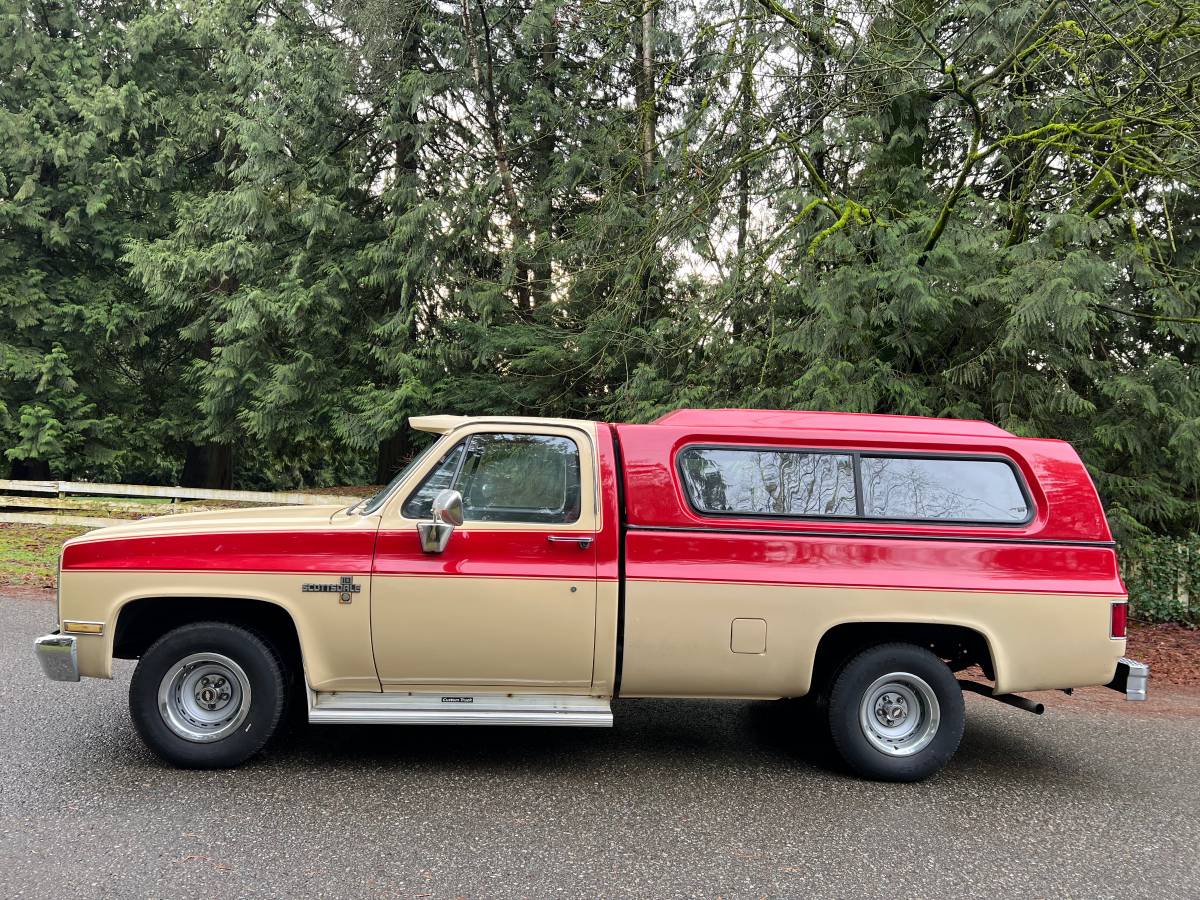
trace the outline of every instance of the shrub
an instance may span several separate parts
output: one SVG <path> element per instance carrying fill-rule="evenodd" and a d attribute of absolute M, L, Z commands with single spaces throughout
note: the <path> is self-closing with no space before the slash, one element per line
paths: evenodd
<path fill-rule="evenodd" d="M 1174 621 L 1189 624 L 1200 624 L 1200 534 L 1193 533 L 1184 537 L 1143 536 L 1122 544 L 1120 551 L 1121 572 L 1129 593 L 1131 616 L 1141 621 L 1154 622 Z"/>

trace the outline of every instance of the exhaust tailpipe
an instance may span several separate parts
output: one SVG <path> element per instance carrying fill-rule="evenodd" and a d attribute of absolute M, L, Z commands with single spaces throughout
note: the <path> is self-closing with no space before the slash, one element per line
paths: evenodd
<path fill-rule="evenodd" d="M 1043 704 L 1015 694 L 994 694 L 990 688 L 977 682 L 959 679 L 958 684 L 963 690 L 973 692 L 1000 702 L 1026 711 L 1036 715 L 1041 715 L 1046 711 Z"/>

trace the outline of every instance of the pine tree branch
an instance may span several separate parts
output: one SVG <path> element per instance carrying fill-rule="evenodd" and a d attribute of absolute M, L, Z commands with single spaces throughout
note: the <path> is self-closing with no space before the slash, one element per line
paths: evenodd
<path fill-rule="evenodd" d="M 814 28 L 793 12 L 780 4 L 777 0 L 757 0 L 761 5 L 770 12 L 784 19 L 787 23 L 801 32 L 812 43 L 830 56 L 839 56 L 838 48 L 830 42 L 820 30 Z"/>
<path fill-rule="evenodd" d="M 1043 12 L 1027 32 L 1018 42 L 1008 56 L 992 71 L 979 77 L 967 85 L 964 90 L 968 94 L 972 94 L 981 87 L 1005 73 L 1023 56 L 1027 46 L 1034 37 L 1043 31 L 1046 24 L 1058 8 L 1060 0 L 1051 0 Z"/>
<path fill-rule="evenodd" d="M 1145 313 L 1136 311 L 1124 310 L 1102 303 L 1096 303 L 1098 308 L 1120 315 L 1140 318 L 1154 321 L 1187 324 L 1195 324 L 1200 325 L 1200 317 L 1187 317 Z"/>
<path fill-rule="evenodd" d="M 917 262 L 918 267 L 924 268 L 929 255 L 936 246 L 948 223 L 950 217 L 965 188 L 967 179 L 976 162 L 984 155 L 979 150 L 984 128 L 983 113 L 974 95 L 969 92 L 961 92 L 956 89 L 957 93 L 967 102 L 971 110 L 973 119 L 973 129 L 967 153 L 954 185 L 943 204 L 936 221 L 923 247 Z"/>

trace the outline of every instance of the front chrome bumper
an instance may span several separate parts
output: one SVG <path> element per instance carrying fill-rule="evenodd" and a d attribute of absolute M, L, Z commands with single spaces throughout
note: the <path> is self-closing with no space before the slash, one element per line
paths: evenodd
<path fill-rule="evenodd" d="M 1147 699 L 1148 684 L 1150 669 L 1146 664 L 1122 657 L 1118 662 L 1115 677 L 1107 686 L 1112 689 L 1126 694 L 1126 700 L 1143 701 Z"/>
<path fill-rule="evenodd" d="M 44 675 L 50 680 L 76 682 L 80 680 L 77 651 L 77 637 L 69 635 L 65 635 L 55 632 L 35 639 L 35 651 Z"/>

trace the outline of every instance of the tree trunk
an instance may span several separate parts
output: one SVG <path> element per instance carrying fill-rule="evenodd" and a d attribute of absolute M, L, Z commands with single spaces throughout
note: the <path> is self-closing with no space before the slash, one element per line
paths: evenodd
<path fill-rule="evenodd" d="M 181 486 L 188 487 L 219 489 L 232 489 L 233 460 L 232 445 L 207 443 L 205 444 L 190 444 L 187 449 L 181 480 Z"/>
<path fill-rule="evenodd" d="M 640 134 L 643 190 L 648 194 L 652 190 L 654 178 L 653 169 L 656 156 L 656 139 L 657 117 L 655 93 L 654 27 L 655 23 L 654 0 L 644 0 L 635 32 L 634 40 L 636 55 L 635 97 L 641 121 Z"/>
<path fill-rule="evenodd" d="M 10 478 L 14 480 L 21 480 L 44 481 L 52 480 L 51 470 L 48 462 L 40 459 L 16 459 L 11 462 L 10 469 Z"/>
<path fill-rule="evenodd" d="M 808 127 L 810 145 L 815 147 L 811 156 L 816 175 L 822 180 L 826 179 L 825 119 L 826 111 L 824 99 L 828 90 L 827 77 L 828 72 L 826 47 L 823 42 L 810 39 L 809 45 L 812 58 L 808 82 L 811 99 L 811 112 Z M 824 22 L 827 14 L 825 0 L 812 0 L 812 15 L 814 26 Z M 823 191 L 813 178 L 812 193 L 818 195 Z"/>
<path fill-rule="evenodd" d="M 749 226 L 750 200 L 750 180 L 749 163 L 745 160 L 751 148 L 754 63 L 754 19 L 748 15 L 747 3 L 743 2 L 740 11 L 744 21 L 742 73 L 739 88 L 739 123 L 740 139 L 738 151 L 741 160 L 736 175 L 737 208 L 736 255 L 734 270 L 734 285 L 735 299 L 731 306 L 732 333 L 735 342 L 741 339 L 747 310 L 744 297 L 740 296 L 743 285 Z"/>
<path fill-rule="evenodd" d="M 539 309 L 550 301 L 552 272 L 550 250 L 553 241 L 552 226 L 554 215 L 553 193 L 549 187 L 557 141 L 556 124 L 549 116 L 538 123 L 540 132 L 531 145 L 535 185 L 538 199 L 533 208 L 534 245 L 531 263 L 530 292 L 533 309 Z M 550 97 L 555 97 L 555 69 L 558 51 L 557 22 L 552 20 L 542 36 L 538 54 L 538 77 L 542 90 Z"/>
<path fill-rule="evenodd" d="M 494 56 L 491 29 L 486 6 L 479 9 L 480 35 L 483 46 L 481 52 L 475 30 L 474 19 L 469 0 L 462 0 L 462 18 L 469 59 L 476 82 L 483 95 L 486 122 L 495 154 L 502 192 L 507 203 L 514 250 L 514 262 L 518 274 L 516 286 L 517 309 L 526 317 L 531 310 L 529 250 L 529 228 L 521 202 L 517 193 L 510 162 L 508 145 L 500 115 L 500 109 L 495 87 Z"/>
<path fill-rule="evenodd" d="M 654 32 L 655 23 L 654 0 L 641 0 L 642 5 L 634 29 L 634 47 L 635 53 L 634 76 L 635 99 L 640 120 L 639 141 L 642 195 L 640 199 L 648 234 L 653 235 L 657 230 L 655 201 L 654 203 L 657 116 L 655 97 Z M 641 269 L 639 276 L 639 318 L 644 325 L 652 322 L 658 315 L 656 291 L 657 273 L 656 247 L 653 240 L 647 240 L 645 250 L 640 261 Z"/>
<path fill-rule="evenodd" d="M 395 434 L 381 441 L 378 447 L 375 480 L 376 484 L 387 484 L 406 461 L 411 451 L 411 439 L 410 432 L 405 428 Z"/>

